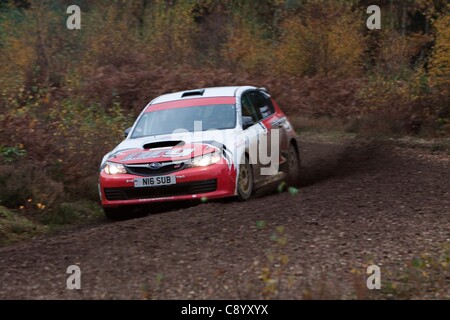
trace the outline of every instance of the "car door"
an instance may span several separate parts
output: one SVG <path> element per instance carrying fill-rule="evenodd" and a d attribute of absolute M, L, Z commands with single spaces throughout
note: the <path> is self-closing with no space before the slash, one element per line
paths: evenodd
<path fill-rule="evenodd" d="M 281 120 L 275 112 L 275 109 L 269 95 L 265 92 L 260 90 L 253 90 L 249 93 L 249 97 L 255 110 L 256 110 L 260 125 L 263 127 L 264 133 L 264 140 L 259 140 L 259 159 L 262 169 L 261 173 L 266 176 L 269 175 L 273 175 L 277 173 L 279 169 L 281 151 L 282 141 L 284 139 L 282 132 L 279 128 L 278 124 Z"/>
<path fill-rule="evenodd" d="M 258 156 L 259 146 L 260 140 L 264 139 L 267 135 L 267 131 L 265 127 L 261 124 L 261 118 L 254 106 L 251 99 L 251 91 L 247 91 L 242 94 L 241 99 L 241 123 L 243 126 L 246 118 L 252 118 L 252 123 L 247 127 L 243 127 L 243 131 L 245 142 L 245 149 L 249 156 L 249 161 L 252 166 L 253 170 L 254 183 L 257 184 L 261 179 L 261 165 Z"/>

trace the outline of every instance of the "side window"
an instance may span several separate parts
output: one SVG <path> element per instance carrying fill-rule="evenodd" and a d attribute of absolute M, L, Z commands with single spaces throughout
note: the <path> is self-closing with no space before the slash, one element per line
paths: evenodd
<path fill-rule="evenodd" d="M 260 120 L 250 100 L 249 95 L 248 93 L 245 93 L 242 97 L 241 101 L 242 113 L 243 118 L 244 116 L 251 117 L 255 123 L 259 121 Z"/>
<path fill-rule="evenodd" d="M 271 115 L 275 112 L 272 102 L 268 96 L 261 92 L 256 91 L 252 91 L 251 93 L 250 91 L 250 99 L 257 112 L 260 119 L 263 119 Z"/>

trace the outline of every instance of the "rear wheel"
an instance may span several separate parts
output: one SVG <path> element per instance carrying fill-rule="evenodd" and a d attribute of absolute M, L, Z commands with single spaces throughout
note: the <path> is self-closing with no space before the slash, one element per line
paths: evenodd
<path fill-rule="evenodd" d="M 289 186 L 293 186 L 297 185 L 299 181 L 300 169 L 300 161 L 298 153 L 294 145 L 291 143 L 289 146 L 287 156 L 287 181 L 286 181 Z"/>
<path fill-rule="evenodd" d="M 253 192 L 254 184 L 253 177 L 253 173 L 251 165 L 250 165 L 247 157 L 245 157 L 245 162 L 241 164 L 240 163 L 239 170 L 238 183 L 237 188 L 238 198 L 240 201 L 244 201 L 248 200 L 251 196 Z"/>

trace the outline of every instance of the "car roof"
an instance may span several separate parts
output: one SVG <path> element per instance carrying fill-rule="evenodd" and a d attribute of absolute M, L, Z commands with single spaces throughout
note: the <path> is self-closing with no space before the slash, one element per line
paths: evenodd
<path fill-rule="evenodd" d="M 223 87 L 213 87 L 182 91 L 162 95 L 154 99 L 150 104 L 151 105 L 168 102 L 188 99 L 197 98 L 203 98 L 226 97 L 234 97 L 246 90 L 255 89 L 255 87 L 249 86 L 225 86 Z"/>

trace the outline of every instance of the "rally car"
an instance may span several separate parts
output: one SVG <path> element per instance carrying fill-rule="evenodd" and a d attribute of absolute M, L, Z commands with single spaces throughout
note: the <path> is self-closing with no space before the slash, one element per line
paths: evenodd
<path fill-rule="evenodd" d="M 206 200 L 227 197 L 236 197 L 242 201 L 248 200 L 257 188 L 278 181 L 284 185 L 292 185 L 298 180 L 300 166 L 299 147 L 295 130 L 277 104 L 265 88 L 258 88 L 250 86 L 218 87 L 184 91 L 163 95 L 150 102 L 141 113 L 132 127 L 125 131 L 125 140 L 103 157 L 100 168 L 99 191 L 102 205 L 107 217 L 111 219 L 126 218 L 136 205 L 185 200 Z"/>

